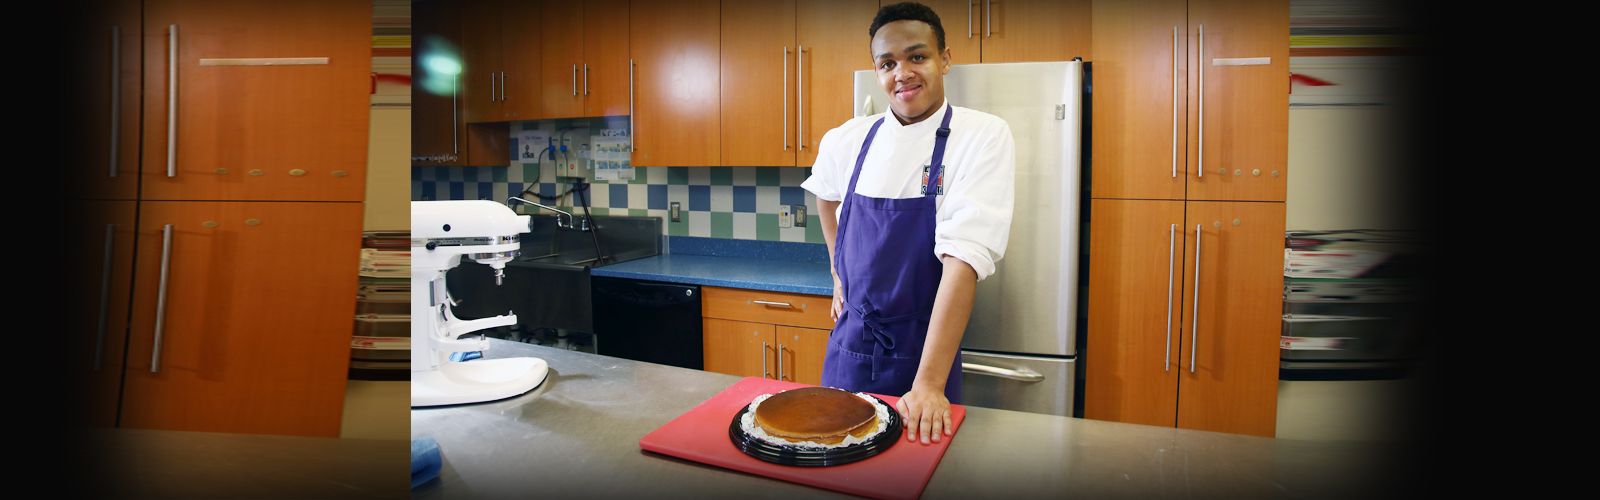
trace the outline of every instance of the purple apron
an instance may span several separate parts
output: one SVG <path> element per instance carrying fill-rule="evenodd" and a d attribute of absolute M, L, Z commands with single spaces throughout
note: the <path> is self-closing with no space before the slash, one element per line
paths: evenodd
<path fill-rule="evenodd" d="M 899 397 L 910 390 L 918 369 L 943 268 L 933 252 L 942 162 L 954 108 L 948 106 L 937 134 L 929 170 L 924 177 L 922 198 L 898 199 L 874 198 L 855 194 L 856 183 L 870 147 L 883 119 L 873 124 L 860 151 L 844 199 L 837 230 L 834 265 L 844 292 L 845 306 L 829 338 L 820 385 L 856 392 L 868 392 Z M 945 395 L 951 404 L 960 404 L 961 359 L 958 351 L 946 382 Z"/>

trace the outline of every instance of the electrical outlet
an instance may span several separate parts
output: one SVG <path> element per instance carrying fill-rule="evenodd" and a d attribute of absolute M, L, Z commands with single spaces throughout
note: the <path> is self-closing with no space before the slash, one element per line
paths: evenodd
<path fill-rule="evenodd" d="M 794 205 L 793 214 L 793 227 L 805 227 L 806 225 L 807 218 L 806 214 L 807 210 L 805 205 Z"/>
<path fill-rule="evenodd" d="M 778 224 L 780 228 L 788 228 L 792 226 L 793 219 L 792 218 L 791 205 L 780 205 L 780 210 Z"/>
<path fill-rule="evenodd" d="M 680 202 L 670 202 L 670 222 L 680 222 Z"/>

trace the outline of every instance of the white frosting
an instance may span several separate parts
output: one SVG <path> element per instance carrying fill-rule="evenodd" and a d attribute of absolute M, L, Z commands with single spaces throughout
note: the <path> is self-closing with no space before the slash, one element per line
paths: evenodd
<path fill-rule="evenodd" d="M 792 441 L 768 435 L 754 422 L 755 414 L 757 408 L 761 402 L 776 394 L 767 394 L 756 397 L 750 404 L 746 413 L 742 416 L 740 424 L 742 429 L 751 436 L 774 445 L 807 448 L 818 448 L 827 449 L 847 447 L 867 440 L 884 431 L 888 424 L 888 414 L 889 408 L 875 399 L 862 393 L 852 393 L 873 405 L 877 415 L 877 425 L 872 431 L 860 437 L 847 435 L 841 443 L 830 445 L 821 444 L 807 441 Z"/>

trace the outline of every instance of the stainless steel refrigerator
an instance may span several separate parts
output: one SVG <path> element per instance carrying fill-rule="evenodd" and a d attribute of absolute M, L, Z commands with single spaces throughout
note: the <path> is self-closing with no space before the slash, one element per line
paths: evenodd
<path fill-rule="evenodd" d="M 1006 120 L 1014 136 L 1017 160 L 1015 206 L 1007 248 L 994 273 L 978 283 L 972 314 L 962 344 L 964 405 L 1068 416 L 1073 414 L 1077 358 L 1080 163 L 1082 135 L 1083 63 L 1077 61 L 955 65 L 945 79 L 947 100 L 953 105 L 987 112 Z M 889 102 L 873 71 L 855 71 L 854 116 L 863 116 L 887 111 Z"/>

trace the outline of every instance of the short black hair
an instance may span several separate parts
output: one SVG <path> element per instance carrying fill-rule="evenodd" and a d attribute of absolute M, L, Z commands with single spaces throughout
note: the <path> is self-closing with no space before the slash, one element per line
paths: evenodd
<path fill-rule="evenodd" d="M 938 49 L 942 52 L 946 47 L 945 32 L 939 17 L 930 7 L 914 2 L 904 2 L 883 6 L 877 13 L 869 29 L 869 38 L 874 37 L 879 28 L 888 23 L 903 20 L 921 21 L 930 25 L 937 39 Z"/>

